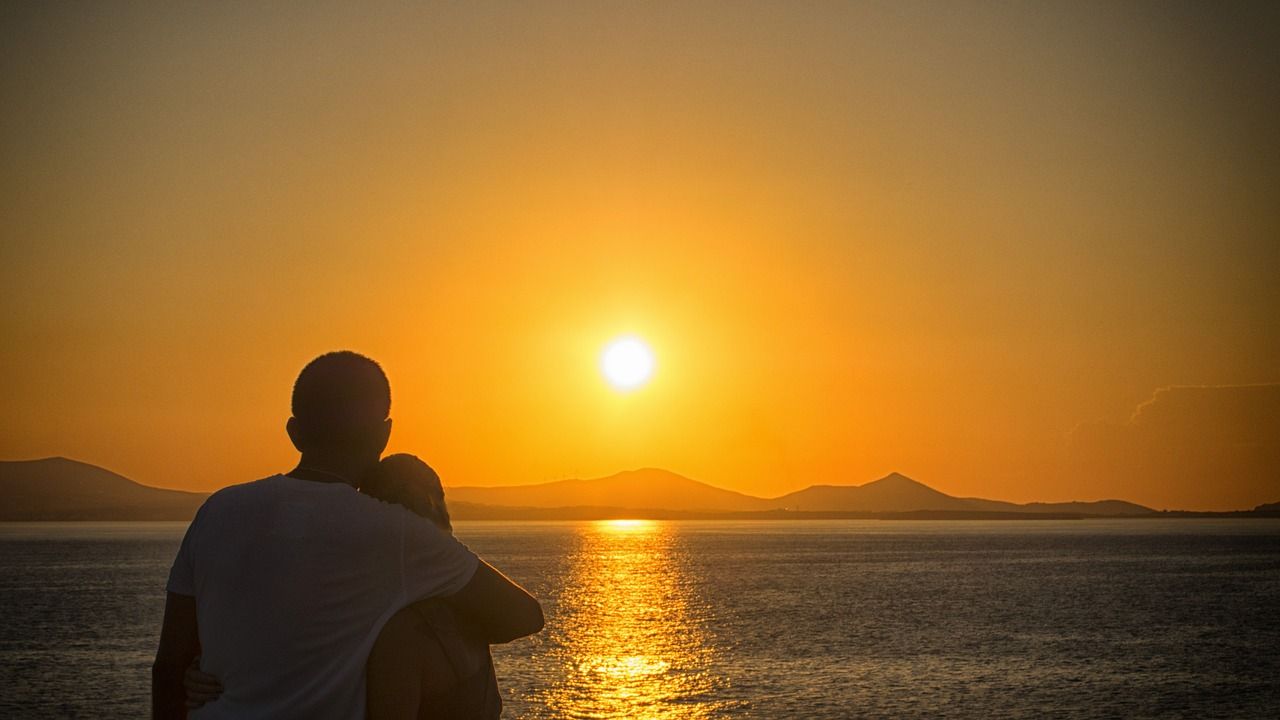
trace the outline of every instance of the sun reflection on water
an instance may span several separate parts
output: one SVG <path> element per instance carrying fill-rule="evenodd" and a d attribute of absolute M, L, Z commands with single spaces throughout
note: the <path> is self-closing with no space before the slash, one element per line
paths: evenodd
<path fill-rule="evenodd" d="M 596 525 L 608 531 L 617 532 L 625 532 L 638 530 L 647 532 L 652 531 L 653 521 L 641 519 L 613 519 L 599 521 Z"/>
<path fill-rule="evenodd" d="M 673 532 L 664 523 L 644 520 L 607 520 L 584 526 L 572 564 L 572 580 L 561 594 L 552 650 L 562 666 L 561 681 L 546 689 L 545 706 L 551 717 L 670 719 L 703 718 L 718 714 L 713 692 L 723 684 L 709 669 L 714 649 L 704 623 L 707 614 L 686 567 L 687 559 Z"/>

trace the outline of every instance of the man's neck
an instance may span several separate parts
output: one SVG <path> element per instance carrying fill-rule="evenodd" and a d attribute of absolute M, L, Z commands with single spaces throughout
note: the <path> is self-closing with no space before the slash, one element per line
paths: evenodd
<path fill-rule="evenodd" d="M 318 482 L 344 483 L 354 487 L 359 487 L 359 481 L 364 471 L 363 464 L 355 461 L 332 458 L 319 458 L 304 454 L 296 467 L 287 474 L 291 477 L 303 480 Z"/>

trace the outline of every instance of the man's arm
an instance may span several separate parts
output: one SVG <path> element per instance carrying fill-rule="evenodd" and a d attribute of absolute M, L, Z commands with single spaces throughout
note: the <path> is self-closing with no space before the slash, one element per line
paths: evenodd
<path fill-rule="evenodd" d="M 187 717 L 183 679 L 186 669 L 200 652 L 198 635 L 195 597 L 168 592 L 159 645 L 152 671 L 152 718 L 159 720 L 177 719 L 182 720 Z"/>
<path fill-rule="evenodd" d="M 544 616 L 539 602 L 525 590 L 481 559 L 471 580 L 458 592 L 443 599 L 452 606 L 459 615 L 471 622 L 487 641 L 492 644 L 505 643 L 540 631 L 544 625 Z"/>

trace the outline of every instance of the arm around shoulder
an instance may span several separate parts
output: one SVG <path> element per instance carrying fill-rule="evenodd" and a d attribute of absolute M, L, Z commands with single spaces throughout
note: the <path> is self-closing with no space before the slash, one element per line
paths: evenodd
<path fill-rule="evenodd" d="M 469 550 L 454 537 L 428 521 L 402 508 L 397 508 L 403 525 L 405 557 L 404 572 L 406 594 L 410 599 L 441 598 L 451 605 L 460 616 L 470 622 L 489 643 L 504 643 L 537 632 L 543 628 L 544 620 L 541 606 L 533 596 Z"/>
<path fill-rule="evenodd" d="M 544 626 L 544 616 L 540 603 L 528 592 L 486 562 L 480 560 L 472 577 L 458 592 L 444 598 L 458 613 L 472 622 L 492 645 L 504 643 L 539 632 Z"/>

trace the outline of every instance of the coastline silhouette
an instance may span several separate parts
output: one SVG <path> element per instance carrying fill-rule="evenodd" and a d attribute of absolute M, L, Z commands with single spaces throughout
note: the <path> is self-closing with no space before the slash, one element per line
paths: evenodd
<path fill-rule="evenodd" d="M 1018 519 L 1082 517 L 1247 517 L 1280 512 L 1278 502 L 1222 511 L 1181 509 L 1159 510 L 1122 500 L 1017 503 L 949 495 L 898 473 L 860 485 L 815 485 L 771 500 L 722 489 L 665 470 L 648 468 L 600 478 L 490 487 L 456 486 L 449 489 L 453 518 L 462 520 L 597 519 L 630 516 L 678 519 L 712 518 L 739 519 L 787 517 L 797 519 L 837 516 L 890 518 L 916 513 L 941 513 L 952 519 L 1007 517 Z M 26 461 L 0 461 L 0 521 L 63 520 L 189 520 L 208 494 L 161 489 L 142 485 L 99 467 L 61 457 Z"/>

